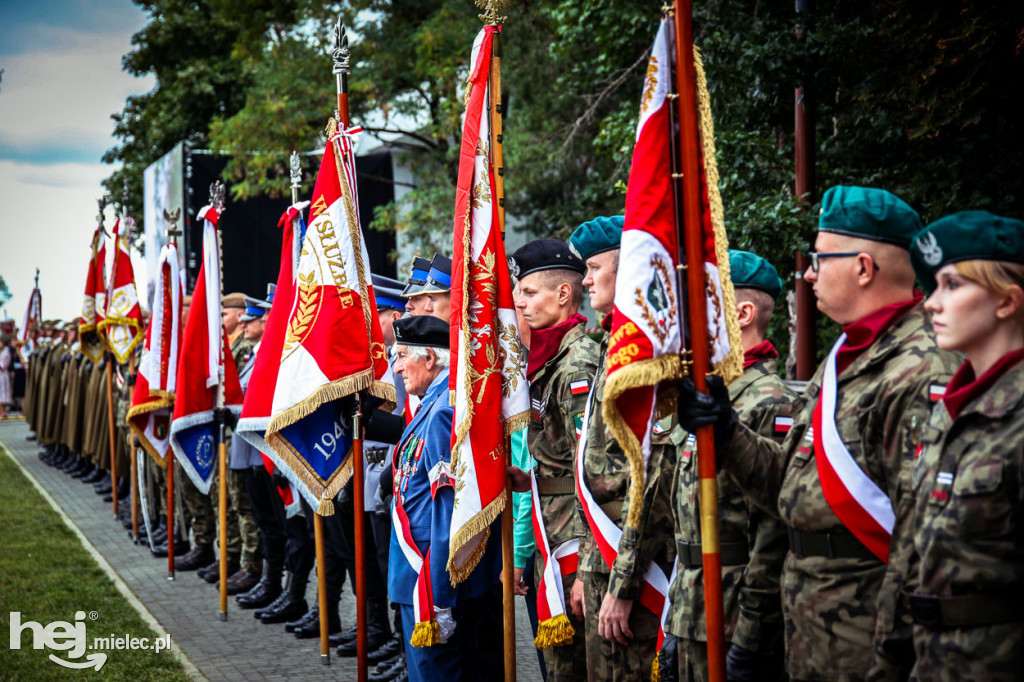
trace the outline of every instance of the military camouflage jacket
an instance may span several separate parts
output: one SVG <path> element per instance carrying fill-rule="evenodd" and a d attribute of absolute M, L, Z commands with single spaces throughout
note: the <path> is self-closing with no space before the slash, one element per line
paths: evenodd
<path fill-rule="evenodd" d="M 589 387 L 599 363 L 597 343 L 587 337 L 582 324 L 574 327 L 563 337 L 558 351 L 535 373 L 530 382 L 531 416 L 527 435 L 529 450 L 536 462 L 535 472 L 540 486 L 542 479 L 568 478 L 571 483 L 573 476 L 573 464 L 588 393 L 584 391 L 573 394 L 570 384 L 584 381 Z M 579 535 L 574 486 L 570 485 L 569 493 L 556 495 L 541 494 L 540 506 L 551 549 Z"/>
<path fill-rule="evenodd" d="M 610 569 L 601 555 L 589 526 L 581 522 L 580 572 L 610 573 L 609 592 L 619 599 L 634 599 L 638 598 L 641 579 L 651 561 L 657 561 L 664 566 L 672 560 L 671 519 L 667 502 L 669 492 L 668 479 L 660 476 L 660 463 L 674 461 L 674 450 L 670 437 L 670 429 L 659 427 L 652 436 L 652 461 L 654 465 L 646 479 L 640 526 L 645 531 L 641 534 L 630 532 L 630 540 L 620 543 L 616 560 Z M 607 335 L 606 333 L 600 345 L 600 362 L 592 390 L 587 439 L 587 450 L 584 456 L 584 478 L 595 501 L 616 525 L 622 529 L 628 508 L 626 500 L 630 481 L 629 463 L 621 447 L 611 434 L 603 418 L 602 407 L 606 377 Z"/>
<path fill-rule="evenodd" d="M 727 472 L 721 471 L 718 476 L 719 531 L 721 543 L 745 545 L 749 556 L 748 564 L 723 565 L 723 589 L 726 638 L 750 650 L 770 651 L 781 634 L 781 607 L 779 593 L 779 576 L 788 547 L 785 528 L 777 519 L 752 505 Z M 729 386 L 730 397 L 741 422 L 758 434 L 781 443 L 788 428 L 786 420 L 797 397 L 776 375 L 777 360 L 769 359 L 755 363 Z M 695 436 L 689 435 L 682 446 L 674 474 L 672 507 L 675 514 L 675 540 L 680 543 L 701 543 L 699 509 L 699 483 Z M 671 600 L 668 631 L 678 636 L 697 641 L 706 641 L 703 569 L 698 567 L 687 568 L 681 560 L 677 566 L 677 575 L 670 588 Z"/>
<path fill-rule="evenodd" d="M 239 334 L 237 338 L 230 344 L 230 349 L 238 371 L 244 366 L 252 352 L 255 345 L 253 341 L 246 339 L 243 334 Z"/>
<path fill-rule="evenodd" d="M 943 390 L 957 364 L 954 355 L 939 350 L 920 302 L 888 329 L 837 377 L 836 425 L 843 442 L 858 465 L 887 493 L 896 509 L 909 479 L 909 469 L 937 390 Z M 872 643 L 879 609 L 894 610 L 895 593 L 881 593 L 885 564 L 873 559 L 798 556 L 790 552 L 785 562 L 781 583 L 786 636 L 787 671 L 792 678 L 834 680 L 861 680 L 873 656 Z M 808 385 L 793 425 L 781 447 L 740 425 L 722 460 L 750 498 L 767 511 L 776 512 L 787 526 L 800 531 L 847 533 L 822 493 L 813 448 L 810 423 L 821 388 L 823 365 Z"/>
<path fill-rule="evenodd" d="M 985 393 L 965 405 L 954 421 L 942 404 L 934 409 L 922 439 L 922 450 L 911 476 L 916 501 L 913 523 L 914 560 L 909 563 L 913 571 L 908 587 L 911 591 L 937 597 L 984 595 L 1020 601 L 1024 582 L 1024 528 L 1020 513 L 1024 506 L 1024 361 L 1009 368 Z M 914 639 L 917 661 L 914 672 L 919 679 L 1006 680 L 1019 679 L 1024 672 L 1024 626 L 1019 622 L 937 630 L 914 626 Z"/>

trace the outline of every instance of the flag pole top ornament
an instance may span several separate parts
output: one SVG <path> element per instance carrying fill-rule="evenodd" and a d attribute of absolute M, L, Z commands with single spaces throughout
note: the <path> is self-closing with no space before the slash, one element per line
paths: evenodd
<path fill-rule="evenodd" d="M 350 73 L 350 53 L 348 45 L 347 30 L 340 14 L 338 20 L 334 28 L 333 34 L 334 38 L 332 55 L 333 61 L 333 74 Z"/>
<path fill-rule="evenodd" d="M 223 213 L 225 196 L 225 185 L 218 180 L 211 182 L 209 199 L 212 206 L 216 208 L 219 214 Z"/>
<path fill-rule="evenodd" d="M 291 188 L 296 191 L 300 190 L 301 182 L 301 163 L 299 155 L 297 151 L 292 151 L 290 159 L 290 172 Z"/>
<path fill-rule="evenodd" d="M 476 5 L 485 11 L 477 17 L 484 23 L 495 27 L 501 25 L 507 20 L 507 16 L 502 15 L 501 12 L 506 11 L 511 4 L 511 0 L 476 0 Z"/>
<path fill-rule="evenodd" d="M 40 272 L 40 268 L 36 267 L 35 272 L 35 288 L 38 288 Z"/>
<path fill-rule="evenodd" d="M 105 209 L 107 205 L 107 199 L 106 195 L 102 195 L 97 201 L 98 209 L 98 213 L 96 217 L 98 223 L 98 227 L 103 228 L 105 218 L 104 215 Z"/>
<path fill-rule="evenodd" d="M 122 203 L 121 208 L 121 216 L 127 216 L 128 210 L 128 206 L 130 195 L 129 181 L 126 178 L 123 183 Z"/>
<path fill-rule="evenodd" d="M 183 233 L 177 227 L 177 221 L 179 220 L 181 213 L 181 209 L 179 206 L 172 214 L 165 208 L 163 211 L 163 216 L 169 225 L 166 231 L 166 234 L 170 242 L 176 242 L 176 238 Z"/>

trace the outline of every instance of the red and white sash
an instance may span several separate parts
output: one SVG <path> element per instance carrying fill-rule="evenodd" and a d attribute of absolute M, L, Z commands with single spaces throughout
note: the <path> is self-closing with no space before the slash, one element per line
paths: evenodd
<path fill-rule="evenodd" d="M 617 548 L 623 531 L 608 516 L 594 500 L 592 492 L 587 488 L 584 473 L 584 461 L 591 409 L 595 393 L 591 391 L 583 418 L 582 433 L 577 450 L 575 471 L 580 502 L 602 557 L 610 570 L 617 556 Z M 663 570 L 652 562 L 644 573 L 639 598 L 640 603 L 655 614 L 661 616 L 665 610 L 668 597 L 669 582 Z M 664 638 L 664 628 L 662 624 L 659 628 L 657 644 L 659 648 Z"/>
<path fill-rule="evenodd" d="M 393 461 L 394 481 L 392 519 L 397 541 L 402 553 L 417 576 L 416 587 L 413 594 L 413 608 L 417 619 L 410 641 L 411 646 L 425 647 L 439 642 L 439 627 L 434 615 L 430 578 L 429 547 L 425 555 L 421 554 L 412 536 L 410 523 L 402 503 L 402 490 L 405 477 L 397 463 L 400 459 L 397 452 Z M 403 451 L 415 446 L 415 439 L 411 437 Z M 418 459 L 424 444 L 420 440 L 415 457 Z"/>
<path fill-rule="evenodd" d="M 837 395 L 836 356 L 846 339 L 844 333 L 834 345 L 826 361 L 819 399 L 813 413 L 813 438 L 815 457 L 823 493 L 830 507 L 847 529 L 884 563 L 888 563 L 889 549 L 895 516 L 889 497 L 857 463 L 844 444 L 835 422 Z"/>
<path fill-rule="evenodd" d="M 537 548 L 540 552 L 543 563 L 543 568 L 540 583 L 537 587 L 538 623 L 535 646 L 541 648 L 571 644 L 576 632 L 566 614 L 562 577 L 577 572 L 579 539 L 575 538 L 563 543 L 552 551 L 549 544 L 540 506 L 540 497 L 534 468 L 530 471 L 532 491 L 532 518 Z"/>

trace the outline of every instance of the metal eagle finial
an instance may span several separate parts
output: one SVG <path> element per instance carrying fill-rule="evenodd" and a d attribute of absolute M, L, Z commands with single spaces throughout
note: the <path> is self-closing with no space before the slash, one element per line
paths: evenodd
<path fill-rule="evenodd" d="M 215 180 L 210 187 L 210 197 L 209 195 L 210 204 L 216 208 L 219 213 L 223 212 L 225 195 L 225 185 L 218 180 Z"/>
<path fill-rule="evenodd" d="M 485 11 L 477 17 L 483 22 L 492 26 L 497 26 L 501 25 L 507 20 L 507 16 L 502 15 L 501 12 L 505 11 L 511 4 L 511 0 L 476 0 L 476 5 Z"/>
<path fill-rule="evenodd" d="M 96 218 L 100 227 L 102 227 L 105 219 L 104 213 L 107 205 L 107 199 L 106 195 L 102 195 L 97 201 L 98 209 L 98 213 Z"/>
<path fill-rule="evenodd" d="M 290 170 L 291 188 L 294 190 L 298 190 L 301 185 L 301 163 L 299 155 L 297 151 L 293 151 L 290 158 Z"/>
<path fill-rule="evenodd" d="M 128 206 L 130 195 L 129 181 L 126 178 L 123 183 L 123 188 L 122 201 L 121 212 L 122 216 L 127 215 L 128 210 Z"/>

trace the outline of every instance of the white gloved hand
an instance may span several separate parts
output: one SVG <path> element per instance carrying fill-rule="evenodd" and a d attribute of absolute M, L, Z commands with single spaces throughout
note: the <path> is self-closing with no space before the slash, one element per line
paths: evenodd
<path fill-rule="evenodd" d="M 450 607 L 440 608 L 435 606 L 434 609 L 436 621 L 439 627 L 439 643 L 443 644 L 447 642 L 450 637 L 454 634 L 456 626 L 456 622 L 452 616 Z"/>

